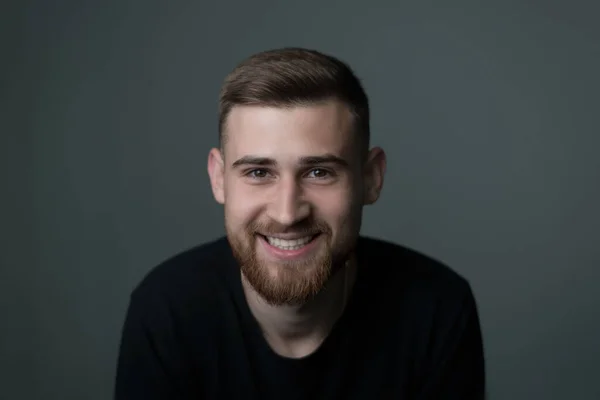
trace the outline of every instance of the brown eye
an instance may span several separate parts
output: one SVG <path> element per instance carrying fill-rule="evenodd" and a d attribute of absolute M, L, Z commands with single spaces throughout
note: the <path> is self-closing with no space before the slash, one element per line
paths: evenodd
<path fill-rule="evenodd" d="M 262 169 L 253 169 L 255 170 L 251 170 L 247 175 L 252 178 L 259 179 L 260 179 L 264 178 L 268 176 L 268 172 L 266 170 Z"/>
<path fill-rule="evenodd" d="M 317 168 L 315 169 L 314 169 L 309 172 L 309 176 L 313 178 L 322 179 L 328 177 L 329 173 L 327 170 Z"/>

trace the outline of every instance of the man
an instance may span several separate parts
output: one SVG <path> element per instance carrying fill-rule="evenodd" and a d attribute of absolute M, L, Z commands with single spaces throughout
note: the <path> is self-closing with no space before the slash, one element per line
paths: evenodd
<path fill-rule="evenodd" d="M 208 171 L 215 200 L 224 206 L 227 236 L 176 255 L 152 270 L 132 293 L 121 342 L 116 381 L 116 400 L 192 399 L 482 399 L 484 391 L 484 361 L 477 308 L 468 282 L 447 267 L 404 247 L 360 235 L 363 206 L 376 202 L 382 189 L 386 164 L 385 152 L 379 147 L 369 148 L 369 109 L 367 96 L 351 69 L 336 58 L 308 49 L 288 48 L 259 53 L 242 62 L 226 79 L 220 97 L 220 147 L 209 151 Z"/>

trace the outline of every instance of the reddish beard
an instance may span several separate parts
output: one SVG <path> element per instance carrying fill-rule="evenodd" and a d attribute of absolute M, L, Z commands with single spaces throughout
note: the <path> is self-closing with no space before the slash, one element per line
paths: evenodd
<path fill-rule="evenodd" d="M 248 282 L 253 288 L 267 303 L 275 306 L 304 304 L 321 291 L 333 273 L 333 261 L 331 243 L 331 229 L 324 223 L 316 222 L 296 229 L 284 228 L 274 224 L 265 225 L 257 224 L 251 224 L 243 233 L 243 237 L 236 236 L 234 232 L 228 232 L 228 237 L 234 256 L 240 265 L 241 270 Z M 317 249 L 316 253 L 305 259 L 273 262 L 258 259 L 257 246 L 258 235 L 272 235 L 290 231 L 305 236 L 319 234 L 318 240 L 323 240 L 324 244 Z"/>

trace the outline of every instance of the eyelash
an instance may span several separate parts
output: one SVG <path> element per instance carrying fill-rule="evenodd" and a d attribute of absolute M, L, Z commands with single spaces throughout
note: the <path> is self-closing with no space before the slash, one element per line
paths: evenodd
<path fill-rule="evenodd" d="M 262 168 L 256 168 L 245 172 L 245 174 L 244 175 L 250 178 L 255 180 L 259 180 L 266 179 L 266 177 L 256 177 L 252 174 L 258 171 L 259 172 L 264 172 L 268 174 L 270 173 L 268 169 Z M 314 168 L 308 171 L 309 174 L 315 171 L 317 171 L 326 173 L 326 177 L 317 177 L 313 179 L 326 179 L 330 177 L 334 176 L 333 172 L 329 170 L 322 168 Z"/>

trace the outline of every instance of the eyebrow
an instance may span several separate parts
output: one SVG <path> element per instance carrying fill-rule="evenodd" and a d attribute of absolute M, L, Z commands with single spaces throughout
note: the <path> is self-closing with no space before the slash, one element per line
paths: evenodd
<path fill-rule="evenodd" d="M 334 164 L 343 167 L 348 167 L 348 162 L 342 158 L 332 154 L 324 154 L 317 156 L 307 156 L 299 158 L 299 164 L 303 166 L 310 166 L 328 164 Z M 238 168 L 242 166 L 276 166 L 277 164 L 276 160 L 266 157 L 253 156 L 249 155 L 241 158 L 232 163 L 232 168 Z"/>

